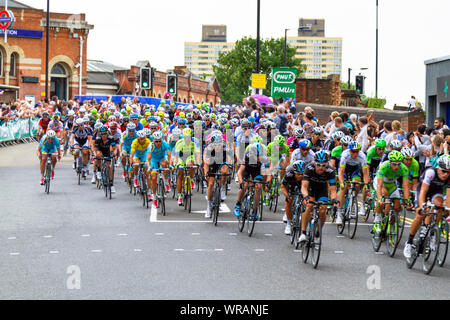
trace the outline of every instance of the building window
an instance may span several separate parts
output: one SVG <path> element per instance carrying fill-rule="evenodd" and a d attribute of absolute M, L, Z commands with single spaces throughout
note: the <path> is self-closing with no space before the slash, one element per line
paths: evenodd
<path fill-rule="evenodd" d="M 11 54 L 10 65 L 10 70 L 9 75 L 12 77 L 16 77 L 17 73 L 17 67 L 18 57 L 17 53 L 13 53 Z"/>
<path fill-rule="evenodd" d="M 3 53 L 0 49 L 0 76 L 3 76 L 3 64 L 4 60 L 3 57 Z"/>

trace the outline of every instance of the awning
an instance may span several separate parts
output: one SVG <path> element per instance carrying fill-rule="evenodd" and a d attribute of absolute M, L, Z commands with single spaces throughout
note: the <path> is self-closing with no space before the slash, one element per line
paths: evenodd
<path fill-rule="evenodd" d="M 15 86 L 9 85 L 0 84 L 0 88 L 5 89 L 19 90 L 20 88 L 19 86 Z"/>

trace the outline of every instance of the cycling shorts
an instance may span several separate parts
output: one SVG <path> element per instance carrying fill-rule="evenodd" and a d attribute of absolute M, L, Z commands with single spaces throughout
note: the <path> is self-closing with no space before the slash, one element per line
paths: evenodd
<path fill-rule="evenodd" d="M 361 168 L 359 167 L 346 167 L 346 169 L 344 173 L 344 179 L 345 181 L 349 180 L 352 181 L 357 180 L 361 181 L 362 174 L 361 173 Z"/>
<path fill-rule="evenodd" d="M 387 189 L 389 198 L 400 198 L 400 192 L 398 188 L 396 183 L 383 183 L 383 186 Z M 378 179 L 375 179 L 373 185 L 376 192 L 377 189 L 377 183 Z"/>
<path fill-rule="evenodd" d="M 41 153 L 44 155 L 57 155 L 58 153 L 57 147 L 55 146 L 48 147 L 44 146 L 43 146 L 41 150 Z"/>

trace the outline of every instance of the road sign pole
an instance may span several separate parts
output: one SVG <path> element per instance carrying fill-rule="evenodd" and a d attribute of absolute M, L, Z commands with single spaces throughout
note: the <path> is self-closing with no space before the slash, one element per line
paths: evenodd
<path fill-rule="evenodd" d="M 5 29 L 4 40 L 6 44 L 7 42 L 7 30 L 9 29 Z M 8 0 L 6 0 L 5 3 L 5 11 L 9 10 L 8 9 Z"/>

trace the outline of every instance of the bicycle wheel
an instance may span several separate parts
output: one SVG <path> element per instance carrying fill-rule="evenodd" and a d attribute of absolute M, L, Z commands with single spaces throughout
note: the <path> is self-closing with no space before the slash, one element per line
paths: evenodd
<path fill-rule="evenodd" d="M 164 183 L 163 179 L 160 179 L 159 182 L 159 194 L 158 198 L 159 204 L 161 208 L 161 211 L 164 217 L 166 215 L 165 200 L 165 194 Z"/>
<path fill-rule="evenodd" d="M 143 201 L 143 207 L 147 206 L 148 209 L 148 192 L 147 183 L 145 177 L 146 176 L 140 176 L 141 184 L 142 188 L 141 190 L 141 194 Z"/>
<path fill-rule="evenodd" d="M 370 216 L 371 210 L 371 205 L 372 201 L 371 197 L 369 198 L 367 198 L 363 205 L 365 210 L 365 214 L 362 218 L 362 219 L 365 224 L 368 220 Z"/>
<path fill-rule="evenodd" d="M 387 224 L 386 234 L 386 238 L 387 252 L 389 253 L 390 257 L 394 257 L 399 241 L 398 237 L 399 239 L 398 219 L 396 213 L 391 209 Z"/>
<path fill-rule="evenodd" d="M 190 214 L 191 212 L 191 204 L 192 196 L 191 181 L 190 177 L 189 177 L 185 179 L 185 186 L 186 190 L 185 195 L 185 210 L 187 210 Z"/>
<path fill-rule="evenodd" d="M 322 228 L 320 220 L 316 220 L 313 225 L 311 236 L 311 259 L 314 269 L 316 269 L 318 265 L 320 257 L 322 240 Z"/>
<path fill-rule="evenodd" d="M 245 226 L 246 220 L 248 216 L 249 211 L 249 207 L 248 198 L 246 194 L 243 199 L 244 199 L 244 202 L 242 207 L 241 208 L 241 213 L 239 217 L 238 218 L 238 228 L 240 232 L 243 232 L 243 230 Z"/>
<path fill-rule="evenodd" d="M 398 241 L 397 245 L 400 243 L 402 238 L 405 226 L 406 214 L 406 208 L 403 204 L 402 206 L 399 213 L 398 214 Z"/>
<path fill-rule="evenodd" d="M 310 245 L 310 240 L 307 240 L 301 244 L 302 258 L 303 263 L 307 263 L 308 257 L 309 257 Z M 307 228 L 307 235 L 309 235 L 311 230 L 309 225 Z"/>
<path fill-rule="evenodd" d="M 258 207 L 257 205 L 255 209 L 253 205 L 252 205 L 250 209 L 250 212 L 252 212 L 249 216 L 247 220 L 247 228 L 248 236 L 251 237 L 253 233 L 255 225 L 258 215 Z"/>
<path fill-rule="evenodd" d="M 357 197 L 353 194 L 351 199 L 349 202 L 348 211 L 346 217 L 347 215 L 348 221 L 348 235 L 350 239 L 354 239 L 356 233 L 358 222 L 358 213 L 359 207 L 357 199 Z"/>
<path fill-rule="evenodd" d="M 259 220 L 262 221 L 263 219 L 263 209 L 264 203 L 263 198 L 267 196 L 264 191 L 262 186 L 261 193 L 259 208 Z"/>
<path fill-rule="evenodd" d="M 46 166 L 46 169 L 45 178 L 47 182 L 46 183 L 46 193 L 49 194 L 51 181 L 51 176 L 52 168 L 51 163 L 48 162 Z"/>
<path fill-rule="evenodd" d="M 385 230 L 385 226 L 382 224 L 381 226 L 375 227 L 375 225 L 373 225 L 372 231 L 373 229 L 372 241 L 372 245 L 375 252 L 378 252 L 380 249 L 384 232 Z"/>
<path fill-rule="evenodd" d="M 426 275 L 430 274 L 437 260 L 439 254 L 440 238 L 440 229 L 436 224 L 428 233 L 424 241 L 422 257 L 423 261 L 423 270 Z"/>
<path fill-rule="evenodd" d="M 445 263 L 446 257 L 448 252 L 449 234 L 449 226 L 447 221 L 442 218 L 440 222 L 440 246 L 438 258 L 438 263 L 441 268 Z"/>
<path fill-rule="evenodd" d="M 291 237 L 290 241 L 291 245 L 293 245 L 301 228 L 299 224 L 300 222 L 300 213 L 299 208 L 295 208 L 294 210 L 293 217 L 294 217 L 292 226 Z"/>

